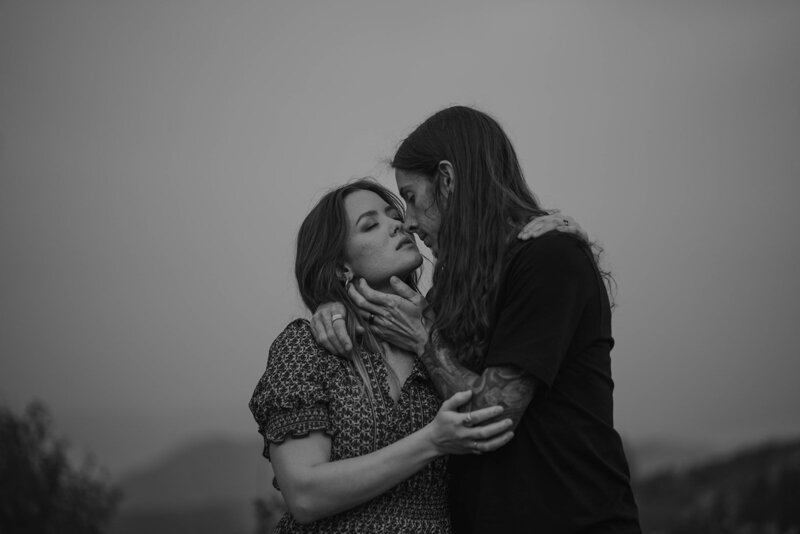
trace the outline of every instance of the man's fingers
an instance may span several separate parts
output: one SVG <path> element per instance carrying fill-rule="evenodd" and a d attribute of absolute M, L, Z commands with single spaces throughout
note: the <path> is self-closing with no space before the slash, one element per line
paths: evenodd
<path fill-rule="evenodd" d="M 359 309 L 359 314 L 363 320 L 374 333 L 375 329 L 381 327 L 378 323 L 383 317 L 381 315 L 374 313 L 361 309 Z"/>
<path fill-rule="evenodd" d="M 356 283 L 358 291 L 360 292 L 365 299 L 374 304 L 386 307 L 392 306 L 391 295 L 372 289 L 366 281 L 361 277 Z"/>
<path fill-rule="evenodd" d="M 348 287 L 348 294 L 353 301 L 360 310 L 365 311 L 367 314 L 372 313 L 376 315 L 382 315 L 382 309 L 369 301 L 361 294 L 359 290 L 354 287 L 357 284 L 350 284 Z"/>
<path fill-rule="evenodd" d="M 390 283 L 392 287 L 398 295 L 411 301 L 421 295 L 415 291 L 409 286 L 403 282 L 400 278 L 396 276 L 392 276 L 390 279 Z"/>
<path fill-rule="evenodd" d="M 343 346 L 336 333 L 335 327 L 335 323 L 340 322 L 344 322 L 343 320 L 331 321 L 331 316 L 323 317 L 323 322 L 327 339 L 326 349 L 335 354 L 340 355 L 344 354 L 345 351 Z"/>
<path fill-rule="evenodd" d="M 313 338 L 319 343 L 321 338 L 320 334 L 324 334 L 324 328 L 321 328 L 320 322 L 317 313 L 314 313 L 311 318 L 310 322 Z"/>
<path fill-rule="evenodd" d="M 336 347 L 330 342 L 330 338 L 324 335 L 318 339 L 318 343 L 322 346 L 329 352 L 333 354 L 337 353 Z"/>
<path fill-rule="evenodd" d="M 352 349 L 352 342 L 348 334 L 346 320 L 342 319 L 338 319 L 332 322 L 333 328 L 333 336 L 336 341 L 337 347 L 341 347 L 341 354 L 348 352 Z"/>
<path fill-rule="evenodd" d="M 312 334 L 318 344 L 322 345 L 327 350 L 330 352 L 334 352 L 335 348 L 329 341 L 329 337 L 326 331 L 324 321 L 320 313 L 318 311 L 312 315 L 311 326 Z"/>
<path fill-rule="evenodd" d="M 347 310 L 343 304 L 339 302 L 328 302 L 320 305 L 312 315 L 310 323 L 313 336 L 318 343 L 331 353 L 342 355 L 348 350 L 347 346 L 350 341 L 346 331 L 346 324 Z"/>

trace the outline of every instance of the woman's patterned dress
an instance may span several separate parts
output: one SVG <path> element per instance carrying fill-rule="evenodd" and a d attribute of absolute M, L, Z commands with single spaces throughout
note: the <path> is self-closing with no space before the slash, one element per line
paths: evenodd
<path fill-rule="evenodd" d="M 265 442 L 263 455 L 269 460 L 269 443 L 282 443 L 287 437 L 300 438 L 320 429 L 331 437 L 331 461 L 364 455 L 387 446 L 424 426 L 434 418 L 440 404 L 422 364 L 417 359 L 411 374 L 403 385 L 397 403 L 389 396 L 388 376 L 382 355 L 362 352 L 376 402 L 370 402 L 362 391 L 359 380 L 342 358 L 331 354 L 316 344 L 307 321 L 297 320 L 287 326 L 271 346 L 266 371 L 258 383 L 250 402 L 250 407 Z M 446 489 L 446 459 L 441 457 L 389 491 L 357 507 L 306 525 L 299 524 L 287 513 L 275 528 L 275 533 L 450 533 L 450 525 Z"/>

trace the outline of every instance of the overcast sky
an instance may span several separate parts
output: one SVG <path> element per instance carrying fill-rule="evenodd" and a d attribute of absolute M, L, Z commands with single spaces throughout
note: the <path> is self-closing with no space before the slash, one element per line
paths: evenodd
<path fill-rule="evenodd" d="M 664 438 L 729 448 L 771 437 L 800 435 L 800 371 L 797 332 L 800 321 L 800 245 L 796 212 L 800 191 L 800 3 L 794 1 L 379 2 L 346 0 L 281 2 L 0 0 L 0 402 L 19 409 L 35 397 L 50 406 L 60 430 L 116 472 L 139 465 L 188 438 L 212 434 L 255 435 L 247 401 L 265 365 L 269 343 L 291 318 L 304 314 L 292 275 L 295 233 L 304 215 L 327 188 L 368 173 L 394 189 L 393 177 L 382 164 L 405 135 L 435 110 L 455 103 L 475 106 L 497 117 L 515 143 L 530 185 L 545 205 L 573 215 L 606 249 L 605 262 L 618 282 L 613 359 L 617 426 L 628 440 Z"/>

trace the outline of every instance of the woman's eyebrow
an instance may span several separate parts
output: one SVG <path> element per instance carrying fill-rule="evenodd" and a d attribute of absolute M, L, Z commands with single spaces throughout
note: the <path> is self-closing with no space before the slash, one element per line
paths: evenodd
<path fill-rule="evenodd" d="M 365 217 L 373 216 L 377 216 L 378 212 L 375 210 L 371 210 L 361 214 L 357 219 L 355 223 L 357 225 L 358 225 L 361 219 Z"/>

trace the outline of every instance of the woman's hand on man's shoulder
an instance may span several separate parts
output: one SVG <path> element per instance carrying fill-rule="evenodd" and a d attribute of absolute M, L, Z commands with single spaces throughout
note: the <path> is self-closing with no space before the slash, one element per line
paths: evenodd
<path fill-rule="evenodd" d="M 588 235 L 578 223 L 572 217 L 560 214 L 557 210 L 550 213 L 535 218 L 528 222 L 525 226 L 519 233 L 517 237 L 522 240 L 526 240 L 539 237 L 553 230 L 574 235 L 580 238 L 585 242 L 589 242 Z"/>

